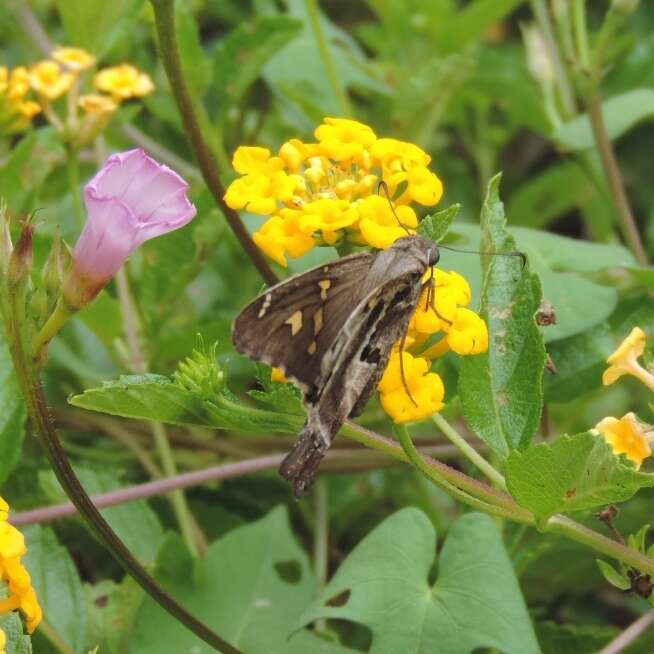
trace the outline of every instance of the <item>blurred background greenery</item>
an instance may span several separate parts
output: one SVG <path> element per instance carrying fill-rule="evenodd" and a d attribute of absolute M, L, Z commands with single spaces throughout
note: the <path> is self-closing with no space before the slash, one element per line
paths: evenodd
<path fill-rule="evenodd" d="M 230 156 L 238 145 L 255 144 L 275 149 L 291 136 L 307 141 L 324 116 L 351 116 L 372 126 L 377 134 L 415 142 L 432 155 L 432 168 L 444 182 L 446 193 L 440 206 L 463 205 L 447 242 L 464 247 L 479 247 L 478 215 L 489 179 L 500 170 L 509 226 L 543 283 L 545 297 L 555 305 L 557 324 L 543 329 L 556 374 L 546 373 L 542 438 L 588 429 L 603 417 L 633 411 L 654 422 L 644 388 L 630 380 L 609 389 L 600 387 L 605 358 L 635 324 L 654 334 L 653 273 L 623 243 L 619 217 L 586 112 L 590 95 L 600 89 L 606 126 L 645 251 L 654 256 L 654 186 L 650 181 L 654 131 L 654 3 L 530 0 L 323 0 L 319 5 L 301 0 L 191 0 L 177 3 L 178 38 L 186 74 L 225 182 L 231 178 Z M 0 15 L 1 62 L 10 67 L 34 64 L 56 44 L 82 46 L 106 65 L 128 62 L 151 75 L 157 90 L 140 102 L 123 103 L 100 140 L 79 152 L 82 183 L 97 169 L 98 154 L 141 146 L 189 179 L 199 214 L 189 228 L 148 243 L 128 263 L 129 279 L 141 324 L 148 370 L 168 375 L 202 338 L 206 344 L 216 342 L 234 392 L 253 387 L 255 365 L 233 353 L 229 338 L 232 317 L 264 286 L 224 222 L 198 172 L 157 53 L 151 6 L 143 0 L 8 0 Z M 65 398 L 132 371 L 116 289 L 112 286 L 70 324 L 51 346 L 46 373 L 46 389 L 68 450 L 90 491 L 98 492 L 148 479 L 126 437 L 154 456 L 147 426 L 72 409 Z M 508 526 L 506 539 L 545 653 L 592 652 L 644 610 L 640 601 L 607 587 L 587 549 Z M 61 566 L 58 577 L 80 618 L 72 622 L 51 607 L 50 620 L 74 652 L 101 642 L 101 651 L 124 652 L 141 599 L 78 521 L 68 520 L 56 523 L 53 531 L 31 527 L 27 535 Z M 24 133 L 0 140 L 0 191 L 13 215 L 21 216 L 40 207 L 36 258 L 42 263 L 57 231 L 71 244 L 79 233 L 67 176 L 65 148 L 42 115 Z M 407 468 L 326 476 L 329 524 L 329 566 L 332 571 L 360 539 L 396 508 L 416 504 L 432 519 L 440 536 L 462 509 Z M 310 549 L 315 533 L 317 503 L 292 501 L 288 486 L 272 472 L 192 489 L 186 494 L 192 513 L 209 541 L 262 516 L 280 502 L 288 506 L 297 537 Z M 4 416 L 0 416 L 0 489 L 17 511 L 63 499 L 35 440 L 3 436 L 20 432 L 23 416 L 4 347 L 0 354 Z M 293 441 L 170 428 L 177 469 L 185 470 L 273 451 Z M 157 499 L 111 509 L 115 527 L 145 563 L 154 563 L 166 529 L 176 527 L 168 502 Z M 601 47 L 597 85 L 579 57 L 578 9 L 586 3 L 590 50 Z M 650 518 L 653 492 L 643 491 L 624 507 L 618 522 L 627 533 Z M 443 268 L 459 270 L 472 280 L 475 302 L 479 301 L 480 273 L 477 257 L 448 252 L 440 259 Z M 439 363 L 448 390 L 446 415 L 459 422 L 455 362 Z M 298 272 L 337 255 L 324 247 L 290 264 Z M 362 422 L 386 434 L 390 426 L 373 401 Z M 326 41 L 338 83 L 331 79 L 317 41 L 312 10 Z M 345 643 L 363 649 L 367 635 L 342 628 Z M 50 639 L 36 633 L 37 652 L 58 651 Z M 432 444 L 438 441 L 429 425 L 417 431 Z M 652 652 L 652 639 L 628 652 Z M 262 218 L 245 215 L 247 226 L 256 229 Z M 155 651 L 133 644 L 129 652 Z M 454 462 L 472 474 L 465 461 Z"/>

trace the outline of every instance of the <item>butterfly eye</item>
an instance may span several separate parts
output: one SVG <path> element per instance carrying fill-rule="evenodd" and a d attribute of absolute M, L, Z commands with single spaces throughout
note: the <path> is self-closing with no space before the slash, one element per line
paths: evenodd
<path fill-rule="evenodd" d="M 428 253 L 428 261 L 430 266 L 433 266 L 437 264 L 440 258 L 440 253 L 437 247 L 433 247 L 435 248 L 429 250 Z"/>

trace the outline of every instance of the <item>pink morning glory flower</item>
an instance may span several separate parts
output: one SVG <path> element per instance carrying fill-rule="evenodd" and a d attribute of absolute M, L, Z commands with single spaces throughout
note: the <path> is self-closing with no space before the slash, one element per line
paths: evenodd
<path fill-rule="evenodd" d="M 104 166 L 86 186 L 84 195 L 87 212 L 87 220 L 73 251 L 73 262 L 64 285 L 64 296 L 69 307 L 80 307 L 87 303 L 105 286 L 134 250 L 147 240 L 170 232 L 186 225 L 196 215 L 196 209 L 187 196 L 188 184 L 174 171 L 151 158 L 141 148 L 111 155 Z"/>

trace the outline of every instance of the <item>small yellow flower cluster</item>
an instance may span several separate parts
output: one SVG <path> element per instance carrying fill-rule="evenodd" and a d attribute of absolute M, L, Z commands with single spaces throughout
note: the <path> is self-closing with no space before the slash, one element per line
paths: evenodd
<path fill-rule="evenodd" d="M 40 623 L 43 616 L 42 610 L 31 582 L 29 573 L 21 562 L 21 558 L 27 551 L 23 535 L 13 526 L 8 521 L 9 507 L 5 500 L 0 497 L 0 579 L 6 582 L 10 596 L 5 599 L 0 599 L 0 614 L 20 609 L 25 617 L 28 632 L 32 633 Z M 0 629 L 0 652 L 4 647 L 5 634 Z"/>
<path fill-rule="evenodd" d="M 140 98 L 154 91 L 154 85 L 150 77 L 128 64 L 105 68 L 98 71 L 93 78 L 93 86 L 102 93 L 93 92 L 81 94 L 81 75 L 96 65 L 96 58 L 83 49 L 70 47 L 56 47 L 51 54 L 51 58 L 40 61 L 28 68 L 23 67 L 15 68 L 9 76 L 7 69 L 0 67 L 0 130 L 6 133 L 26 129 L 34 115 L 42 110 L 47 120 L 61 132 L 67 142 L 76 147 L 89 143 L 104 129 L 122 101 L 132 98 Z M 66 118 L 62 119 L 51 104 L 64 95 L 68 97 Z M 24 99 L 30 89 L 37 95 L 39 103 Z M 81 121 L 77 115 L 80 109 L 84 113 Z"/>
<path fill-rule="evenodd" d="M 488 330 L 484 320 L 466 306 L 471 302 L 471 292 L 468 282 L 456 272 L 446 272 L 435 268 L 426 273 L 425 281 L 431 280 L 431 285 L 426 288 L 409 325 L 407 336 L 395 345 L 389 363 L 379 384 L 380 400 L 383 408 L 396 423 L 401 423 L 420 420 L 442 409 L 444 397 L 444 386 L 439 374 L 430 371 L 432 361 L 450 350 L 460 355 L 471 355 L 485 352 L 488 348 Z M 420 349 L 429 338 L 439 332 L 444 333 L 440 340 L 417 355 L 407 351 Z"/>
<path fill-rule="evenodd" d="M 601 433 L 610 445 L 616 455 L 624 454 L 635 463 L 637 470 L 642 464 L 643 460 L 651 455 L 651 443 L 654 438 L 654 429 L 649 425 L 640 421 L 633 412 L 629 412 L 620 419 L 610 416 L 605 418 L 596 425 L 595 431 Z M 638 360 L 644 351 L 646 343 L 646 335 L 640 327 L 634 327 L 631 332 L 607 360 L 609 367 L 604 371 L 602 380 L 604 385 L 610 385 L 624 375 L 631 375 L 642 381 L 649 389 L 654 390 L 654 375 L 639 364 Z"/>
<path fill-rule="evenodd" d="M 10 71 L 4 66 L 0 66 L 0 134 L 7 135 L 23 131 L 29 127 L 33 117 L 41 111 L 41 106 L 33 100 L 27 98 L 30 88 L 28 72 L 25 67 L 19 66 Z"/>
<path fill-rule="evenodd" d="M 328 118 L 314 131 L 317 143 L 305 143 L 297 139 L 291 139 L 282 145 L 277 155 L 273 156 L 268 148 L 241 146 L 234 153 L 233 167 L 241 176 L 230 184 L 224 199 L 232 209 L 245 209 L 253 213 L 271 216 L 253 236 L 258 246 L 272 259 L 283 266 L 287 265 L 286 256 L 299 257 L 318 245 L 336 245 L 345 240 L 358 244 L 384 249 L 416 227 L 418 220 L 411 202 L 433 207 L 440 199 L 444 190 L 440 179 L 427 168 L 432 158 L 418 146 L 390 138 L 378 138 L 370 127 L 354 120 Z M 385 181 L 392 202 L 376 192 L 381 181 Z"/>

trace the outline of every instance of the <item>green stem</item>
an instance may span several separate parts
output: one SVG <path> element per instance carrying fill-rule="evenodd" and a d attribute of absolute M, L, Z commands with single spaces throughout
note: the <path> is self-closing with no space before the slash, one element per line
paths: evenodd
<path fill-rule="evenodd" d="M 124 266 L 116 273 L 116 282 L 120 307 L 127 341 L 131 367 L 134 372 L 142 374 L 146 371 L 148 366 L 145 354 L 141 346 L 139 316 L 131 295 L 126 270 Z M 197 557 L 199 553 L 194 520 L 185 498 L 183 491 L 178 490 L 171 492 L 170 499 L 174 513 L 184 539 L 190 552 Z M 161 423 L 151 421 L 150 426 L 159 458 L 166 476 L 176 476 L 178 472 L 165 428 Z"/>
<path fill-rule="evenodd" d="M 351 106 L 346 92 L 338 76 L 330 50 L 322 28 L 317 0 L 305 0 L 305 5 L 310 23 L 316 40 L 327 78 L 339 104 L 342 115 L 346 117 L 353 115 Z"/>
<path fill-rule="evenodd" d="M 573 0 L 573 24 L 577 51 L 577 55 L 582 71 L 588 73 L 590 70 L 590 51 L 588 41 L 588 36 L 586 16 L 586 0 Z"/>
<path fill-rule="evenodd" d="M 394 432 L 398 439 L 411 464 L 431 481 L 454 498 L 471 507 L 499 517 L 506 518 L 517 521 L 517 516 L 512 512 L 495 504 L 491 504 L 467 493 L 445 479 L 439 470 L 433 466 L 418 452 L 413 443 L 407 429 L 404 425 L 394 425 Z"/>
<path fill-rule="evenodd" d="M 648 266 L 648 258 L 641 239 L 626 193 L 622 177 L 606 128 L 603 115 L 601 98 L 598 87 L 598 78 L 594 74 L 586 98 L 587 109 L 595 141 L 600 157 L 605 177 L 612 195 L 621 230 L 625 241 L 640 264 Z"/>
<path fill-rule="evenodd" d="M 67 169 L 69 189 L 71 194 L 74 211 L 78 228 L 80 229 L 84 226 L 85 214 L 80 193 L 79 170 L 79 164 L 77 152 L 73 147 L 67 147 Z"/>
<path fill-rule="evenodd" d="M 475 466 L 496 486 L 505 491 L 507 490 L 506 482 L 504 476 L 485 459 L 454 429 L 441 414 L 435 413 L 431 418 L 436 425 L 443 433 L 462 453 Z"/>
<path fill-rule="evenodd" d="M 75 650 L 68 644 L 49 622 L 44 618 L 39 625 L 38 630 L 60 654 L 76 654 Z"/>
<path fill-rule="evenodd" d="M 47 345 L 50 341 L 61 329 L 66 322 L 72 317 L 73 313 L 67 306 L 61 297 L 55 306 L 54 310 L 38 333 L 32 338 L 32 355 L 35 360 L 40 360 L 43 353 Z"/>
<path fill-rule="evenodd" d="M 221 181 L 217 167 L 200 124 L 181 64 L 176 35 L 175 22 L 174 0 L 150 0 L 154 10 L 160 54 L 180 115 L 184 128 L 196 157 L 204 180 L 215 201 L 225 216 L 233 232 L 267 284 L 275 284 L 278 280 L 261 251 L 255 244 L 237 212 L 230 208 L 224 201 L 225 189 Z"/>
<path fill-rule="evenodd" d="M 182 490 L 176 490 L 171 492 L 170 499 L 178 523 L 186 544 L 193 556 L 197 557 L 199 553 L 197 545 L 194 521 Z M 158 422 L 150 423 L 155 445 L 162 467 L 164 474 L 168 477 L 175 477 L 178 473 L 177 468 L 169 441 L 164 426 Z"/>
<path fill-rule="evenodd" d="M 544 39 L 552 61 L 555 73 L 555 77 L 564 112 L 565 118 L 571 118 L 576 112 L 574 96 L 565 66 L 560 55 L 558 45 L 554 33 L 550 15 L 545 0 L 530 0 L 531 7 Z M 550 110 L 556 107 L 553 101 Z M 554 115 L 559 115 L 557 110 Z"/>
<path fill-rule="evenodd" d="M 38 372 L 26 346 L 27 340 L 25 332 L 26 319 L 23 293 L 13 293 L 5 287 L 0 292 L 0 302 L 17 379 L 24 397 L 28 415 L 43 446 L 57 478 L 69 498 L 100 540 L 114 557 L 145 591 L 169 613 L 217 651 L 227 654 L 242 654 L 233 647 L 191 614 L 159 586 L 140 564 L 102 516 L 89 497 L 73 470 L 52 422 Z"/>
<path fill-rule="evenodd" d="M 329 502 L 327 484 L 326 480 L 318 478 L 315 485 L 314 496 L 315 507 L 313 560 L 316 582 L 316 590 L 315 595 L 318 597 L 326 585 L 328 572 L 329 515 Z M 322 631 L 325 627 L 325 623 L 323 619 L 316 622 L 316 631 Z"/>

